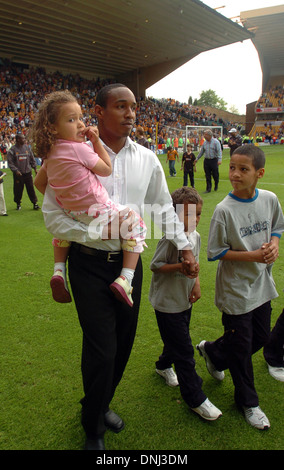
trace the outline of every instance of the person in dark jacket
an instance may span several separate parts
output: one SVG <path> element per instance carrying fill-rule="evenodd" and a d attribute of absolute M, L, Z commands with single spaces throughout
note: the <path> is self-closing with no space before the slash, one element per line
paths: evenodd
<path fill-rule="evenodd" d="M 4 195 L 3 180 L 4 176 L 6 176 L 6 173 L 3 173 L 0 169 L 0 215 L 5 216 L 7 216 L 8 215 L 6 211 L 6 207 Z"/>
<path fill-rule="evenodd" d="M 26 144 L 26 140 L 24 134 L 16 134 L 16 144 L 12 146 L 8 152 L 7 157 L 9 167 L 13 173 L 14 183 L 14 201 L 17 205 L 17 210 L 21 210 L 21 203 L 23 191 L 25 186 L 30 200 L 32 203 L 35 210 L 40 208 L 37 203 L 38 201 L 33 184 L 32 169 L 37 173 L 36 162 L 31 148 Z"/>

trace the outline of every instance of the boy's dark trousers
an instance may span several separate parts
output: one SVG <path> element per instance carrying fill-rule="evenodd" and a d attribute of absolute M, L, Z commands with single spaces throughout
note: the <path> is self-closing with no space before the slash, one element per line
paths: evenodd
<path fill-rule="evenodd" d="M 272 330 L 269 341 L 265 346 L 263 350 L 264 357 L 266 361 L 270 366 L 275 367 L 284 367 L 284 308 L 282 312 L 275 324 L 274 328 Z"/>
<path fill-rule="evenodd" d="M 213 342 L 206 342 L 205 349 L 211 360 L 218 371 L 229 369 L 235 386 L 235 400 L 238 405 L 249 407 L 255 407 L 259 405 L 258 398 L 254 385 L 254 381 L 252 359 L 252 355 L 260 349 L 267 343 L 270 333 L 271 304 L 268 302 L 248 313 L 237 315 L 229 315 L 223 312 L 222 321 L 224 328 L 224 335 Z"/>
<path fill-rule="evenodd" d="M 184 181 L 183 185 L 186 186 L 188 185 L 188 177 L 189 175 L 191 187 L 195 188 L 194 187 L 194 174 L 193 170 L 189 170 L 191 171 L 184 171 Z"/>
<path fill-rule="evenodd" d="M 156 363 L 157 369 L 162 370 L 169 368 L 174 364 L 179 383 L 181 395 L 190 408 L 195 408 L 201 405 L 207 398 L 202 389 L 202 380 L 197 374 L 195 368 L 194 351 L 189 332 L 189 326 L 192 308 L 179 313 L 166 313 L 155 310 L 158 325 L 164 345 L 163 352 Z"/>

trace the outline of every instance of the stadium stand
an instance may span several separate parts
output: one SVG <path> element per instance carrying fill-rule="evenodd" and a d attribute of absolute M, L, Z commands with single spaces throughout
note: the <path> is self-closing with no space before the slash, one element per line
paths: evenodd
<path fill-rule="evenodd" d="M 284 55 L 282 46 L 284 39 L 284 30 L 283 26 L 284 18 L 284 5 L 279 5 L 245 12 L 241 12 L 240 17 L 242 24 L 250 31 L 254 34 L 252 41 L 258 52 L 263 75 L 262 93 L 256 102 L 247 104 L 246 131 L 249 139 L 257 142 L 269 144 L 284 143 L 283 131 L 284 115 Z"/>
<path fill-rule="evenodd" d="M 276 77 L 280 84 L 269 83 L 267 89 L 260 97 L 255 106 L 256 120 L 250 134 L 251 138 L 259 142 L 276 143 L 284 143 L 284 77 Z"/>
<path fill-rule="evenodd" d="M 85 125 L 96 124 L 94 109 L 96 95 L 100 88 L 111 81 L 103 79 L 88 80 L 77 75 L 56 73 L 48 73 L 42 68 L 24 70 L 20 66 L 16 66 L 3 59 L 3 64 L 0 68 L 0 149 L 3 161 L 9 148 L 13 145 L 16 134 L 20 132 L 27 135 L 30 126 L 33 121 L 38 105 L 46 94 L 52 91 L 68 88 L 78 97 L 83 110 Z M 141 125 L 154 150 L 155 136 L 157 131 L 159 145 L 165 146 L 168 135 L 168 128 L 174 129 L 178 132 L 184 130 L 186 125 L 223 125 L 225 129 L 235 126 L 240 126 L 239 122 L 226 120 L 217 115 L 218 111 L 204 109 L 168 98 L 160 100 L 138 100 L 136 127 Z M 135 127 L 132 133 L 132 138 L 135 139 Z"/>

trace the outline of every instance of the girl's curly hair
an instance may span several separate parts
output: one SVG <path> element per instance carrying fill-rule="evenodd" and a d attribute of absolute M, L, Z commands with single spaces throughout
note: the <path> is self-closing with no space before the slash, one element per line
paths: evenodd
<path fill-rule="evenodd" d="M 40 105 L 35 117 L 33 124 L 29 133 L 29 139 L 34 146 L 34 153 L 43 160 L 47 158 L 52 146 L 56 142 L 56 137 L 53 131 L 53 126 L 56 122 L 59 114 L 60 108 L 64 103 L 77 102 L 77 99 L 67 90 L 59 91 L 53 92 L 46 96 Z"/>

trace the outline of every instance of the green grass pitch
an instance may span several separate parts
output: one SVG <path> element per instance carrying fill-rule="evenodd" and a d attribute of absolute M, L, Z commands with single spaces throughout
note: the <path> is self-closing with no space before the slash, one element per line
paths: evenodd
<path fill-rule="evenodd" d="M 1 285 L 0 315 L 1 321 L 1 410 L 0 449 L 8 450 L 81 450 L 84 444 L 84 434 L 80 421 L 80 401 L 83 392 L 80 372 L 81 334 L 74 303 L 65 305 L 55 303 L 52 299 L 49 284 L 53 269 L 53 259 L 51 236 L 45 228 L 41 211 L 34 211 L 25 191 L 21 211 L 17 211 L 12 192 L 12 174 L 8 168 L 4 186 L 8 217 L 0 217 L 1 252 L 0 257 Z M 261 350 L 253 357 L 255 382 L 262 408 L 271 422 L 271 427 L 266 433 L 251 428 L 234 404 L 234 388 L 228 370 L 223 383 L 217 383 L 208 373 L 203 359 L 195 354 L 196 368 L 203 381 L 203 389 L 211 401 L 222 410 L 223 416 L 215 422 L 206 422 L 193 413 L 182 400 L 179 388 L 170 388 L 155 372 L 155 362 L 163 349 L 153 310 L 147 298 L 151 276 L 149 264 L 158 240 L 148 239 L 148 247 L 142 255 L 144 270 L 143 292 L 137 333 L 132 353 L 126 370 L 112 403 L 112 407 L 126 422 L 125 430 L 117 435 L 107 432 L 105 438 L 106 448 L 110 450 L 150 450 L 154 451 L 177 450 L 284 450 L 283 403 L 284 384 L 270 377 Z M 220 170 L 219 191 L 205 194 L 205 180 L 202 160 L 197 164 L 196 187 L 204 199 L 203 213 L 198 229 L 202 239 L 200 266 L 202 297 L 193 308 L 191 331 L 193 346 L 203 339 L 213 340 L 222 334 L 221 315 L 214 305 L 214 288 L 217 263 L 208 263 L 206 253 L 209 224 L 215 206 L 231 189 L 228 174 L 229 152 L 225 149 Z M 266 172 L 258 187 L 275 192 L 284 208 L 284 184 L 283 180 L 284 146 L 263 147 L 266 154 Z M 283 239 L 280 244 L 280 256 L 273 269 L 279 296 L 273 303 L 272 327 L 284 306 Z M 170 192 L 183 184 L 180 162 L 176 164 L 177 178 L 169 178 L 165 155 L 159 155 L 166 174 Z M 43 198 L 39 194 L 39 205 Z"/>

